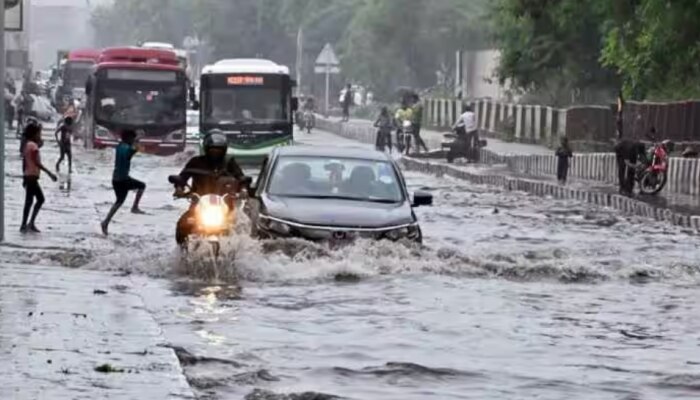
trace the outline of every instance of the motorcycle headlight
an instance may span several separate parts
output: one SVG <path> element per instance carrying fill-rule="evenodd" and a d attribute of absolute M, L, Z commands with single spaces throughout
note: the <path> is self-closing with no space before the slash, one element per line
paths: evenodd
<path fill-rule="evenodd" d="M 403 121 L 403 124 L 402 124 L 404 128 L 410 128 L 412 124 L 410 121 Z"/>
<path fill-rule="evenodd" d="M 199 211 L 199 216 L 201 225 L 205 228 L 208 229 L 220 228 L 224 226 L 226 222 L 226 218 L 227 210 L 225 206 L 221 205 L 215 206 L 200 206 Z"/>

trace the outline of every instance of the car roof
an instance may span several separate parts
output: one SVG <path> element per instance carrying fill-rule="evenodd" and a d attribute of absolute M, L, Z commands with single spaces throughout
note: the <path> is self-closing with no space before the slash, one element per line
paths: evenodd
<path fill-rule="evenodd" d="M 349 158 L 373 161 L 391 161 L 391 158 L 385 153 L 363 147 L 359 147 L 321 146 L 294 145 L 296 146 L 285 146 L 276 148 L 276 153 L 278 157 L 316 157 L 339 158 Z"/>

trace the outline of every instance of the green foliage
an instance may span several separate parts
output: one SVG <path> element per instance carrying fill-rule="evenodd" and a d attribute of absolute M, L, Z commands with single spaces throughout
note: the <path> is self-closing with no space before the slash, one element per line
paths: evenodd
<path fill-rule="evenodd" d="M 681 99 L 700 96 L 700 25 L 697 20 L 700 16 L 700 2 L 688 0 L 671 1 L 663 0 L 641 0 L 633 2 L 623 2 L 624 6 L 610 7 L 609 11 L 612 17 L 611 27 L 606 36 L 606 44 L 602 58 L 604 64 L 615 69 L 624 79 L 625 92 L 629 97 L 646 98 L 657 100 Z"/>
<path fill-rule="evenodd" d="M 502 82 L 510 82 L 515 88 L 525 91 L 549 91 L 559 97 L 575 89 L 615 88 L 622 82 L 627 98 L 663 100 L 680 99 L 700 96 L 700 26 L 697 22 L 700 15 L 700 3 L 693 0 L 496 0 L 492 9 L 492 17 L 495 43 L 502 53 L 498 74 Z"/>
<path fill-rule="evenodd" d="M 98 8 L 93 16 L 93 23 L 97 28 L 99 45 L 130 44 L 147 40 L 163 41 L 180 44 L 185 36 L 196 33 L 212 44 L 215 58 L 230 57 L 263 56 L 291 66 L 295 64 L 297 33 L 303 30 L 305 75 L 312 74 L 313 60 L 326 42 L 336 45 L 347 78 L 390 95 L 398 85 L 425 87 L 435 84 L 435 71 L 452 68 L 455 50 L 482 46 L 486 39 L 487 24 L 484 17 L 488 0 L 440 0 L 436 1 L 414 0 L 115 0 L 113 5 Z"/>
<path fill-rule="evenodd" d="M 559 97 L 573 89 L 607 87 L 614 83 L 614 77 L 610 70 L 603 67 L 599 61 L 602 45 L 601 35 L 605 20 L 604 5 L 608 0 L 544 0 L 538 1 L 516 0 L 496 0 L 492 9 L 493 32 L 496 45 L 501 51 L 500 65 L 497 72 L 501 83 L 510 82 L 515 88 L 527 91 L 545 91 L 554 92 L 554 97 Z"/>

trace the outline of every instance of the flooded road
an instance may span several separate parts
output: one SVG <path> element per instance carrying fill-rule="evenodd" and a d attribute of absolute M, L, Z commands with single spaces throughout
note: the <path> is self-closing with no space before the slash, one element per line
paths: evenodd
<path fill-rule="evenodd" d="M 103 240 L 97 233 L 99 216 L 106 212 L 112 195 L 107 182 L 111 157 L 86 154 L 74 180 L 82 189 L 57 198 L 53 208 L 42 216 L 44 225 L 72 219 L 73 227 L 48 247 L 46 238 L 30 238 L 28 243 L 45 246 L 44 254 L 88 254 L 74 266 L 132 274 L 133 286 L 128 289 L 141 295 L 176 350 L 190 383 L 201 399 L 696 399 L 700 395 L 700 242 L 678 228 L 576 203 L 546 199 L 414 173 L 406 174 L 411 190 L 429 190 L 435 197 L 435 207 L 417 209 L 426 244 L 422 249 L 391 243 L 361 243 L 335 250 L 299 241 L 255 242 L 243 234 L 226 244 L 224 260 L 215 265 L 204 257 L 182 260 L 174 248 L 172 235 L 177 217 L 187 204 L 173 202 L 166 176 L 177 171 L 184 160 L 143 157 L 134 161 L 134 175 L 148 183 L 144 207 L 151 214 L 138 219 L 125 211 L 118 213 L 113 236 Z M 345 141 L 320 133 L 305 141 L 312 144 Z M 2 256 L 22 257 L 25 252 L 17 246 Z M 82 204 L 82 213 L 55 204 Z M 28 244 L 12 237 L 9 243 Z"/>

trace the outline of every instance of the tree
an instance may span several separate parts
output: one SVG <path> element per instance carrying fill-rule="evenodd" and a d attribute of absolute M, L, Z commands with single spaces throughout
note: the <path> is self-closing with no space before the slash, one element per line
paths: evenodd
<path fill-rule="evenodd" d="M 599 60 L 603 43 L 601 38 L 607 21 L 605 11 L 608 0 L 497 0 L 492 10 L 494 41 L 501 54 L 500 64 L 497 73 L 502 84 L 508 82 L 515 88 L 524 91 L 544 92 L 550 95 L 550 101 L 554 103 L 567 102 L 573 89 L 594 90 L 615 87 L 615 76 L 613 72 L 602 65 Z"/>
<path fill-rule="evenodd" d="M 623 79 L 625 92 L 628 97 L 640 99 L 671 100 L 700 96 L 700 25 L 697 21 L 700 14 L 700 2 L 688 0 L 671 1 L 663 0 L 628 0 L 609 5 L 610 23 L 605 38 L 606 44 L 601 58 L 605 65 L 615 69 Z"/>

